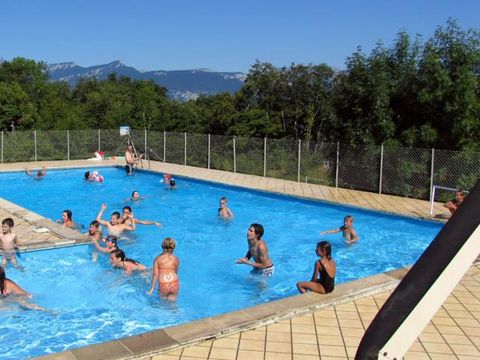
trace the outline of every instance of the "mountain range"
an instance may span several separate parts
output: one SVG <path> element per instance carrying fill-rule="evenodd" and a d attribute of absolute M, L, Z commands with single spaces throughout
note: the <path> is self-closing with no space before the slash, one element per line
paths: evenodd
<path fill-rule="evenodd" d="M 246 74 L 239 72 L 215 72 L 204 69 L 164 71 L 165 70 L 147 71 L 140 71 L 133 67 L 124 64 L 117 60 L 108 64 L 86 67 L 82 67 L 72 62 L 49 64 L 47 67 L 51 80 L 56 81 L 64 81 L 71 85 L 75 85 L 81 78 L 96 78 L 100 80 L 106 79 L 108 75 L 113 73 L 119 76 L 126 76 L 136 80 L 152 80 L 159 85 L 167 88 L 169 97 L 181 101 L 195 99 L 201 94 L 209 95 L 226 92 L 233 94 L 239 90 L 243 84 Z"/>

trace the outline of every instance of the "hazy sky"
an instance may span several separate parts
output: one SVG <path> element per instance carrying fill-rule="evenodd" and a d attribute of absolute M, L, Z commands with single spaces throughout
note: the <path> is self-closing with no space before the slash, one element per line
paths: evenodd
<path fill-rule="evenodd" d="M 207 68 L 216 71 L 247 71 L 256 60 L 270 62 L 276 66 L 288 66 L 292 63 L 324 63 L 337 68 L 343 68 L 346 58 L 360 46 L 368 53 L 379 40 L 390 46 L 399 31 L 404 30 L 412 34 L 421 34 L 426 39 L 432 35 L 437 26 L 444 26 L 449 17 L 455 18 L 463 29 L 480 28 L 480 0 L 451 1 L 443 0 L 299 0 L 295 1 L 273 0 L 201 1 L 195 0 L 0 0 L 0 57 L 8 61 L 17 56 L 54 63 L 72 61 L 82 66 L 102 64 L 117 60 L 142 70 L 173 70 Z"/>

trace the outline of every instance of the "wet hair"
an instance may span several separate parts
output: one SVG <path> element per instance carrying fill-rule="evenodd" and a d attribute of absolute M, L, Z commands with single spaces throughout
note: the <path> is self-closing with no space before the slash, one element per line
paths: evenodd
<path fill-rule="evenodd" d="M 122 261 L 127 262 L 131 262 L 135 264 L 139 264 L 139 262 L 135 260 L 127 258 L 123 250 L 116 248 L 109 253 L 112 254 L 113 254 L 115 258 L 120 258 L 121 260 Z"/>
<path fill-rule="evenodd" d="M 90 224 L 90 226 L 92 226 L 99 227 L 100 225 L 100 224 L 97 220 L 93 220 Z"/>
<path fill-rule="evenodd" d="M 175 240 L 172 238 L 168 237 L 164 239 L 162 243 L 163 254 L 169 253 L 167 254 L 173 254 L 173 252 L 176 246 Z"/>
<path fill-rule="evenodd" d="M 117 240 L 118 240 L 116 236 L 114 235 L 109 235 L 105 238 L 105 242 L 106 241 L 112 242 L 115 246 L 116 249 L 117 247 Z"/>
<path fill-rule="evenodd" d="M 73 215 L 71 210 L 65 210 L 62 212 L 67 214 L 67 218 L 70 220 L 72 220 L 72 215 Z"/>
<path fill-rule="evenodd" d="M 348 219 L 351 219 L 353 222 L 353 216 L 349 215 L 348 215 L 344 217 L 344 221 Z"/>
<path fill-rule="evenodd" d="M 132 192 L 131 197 L 134 197 L 134 194 L 139 192 L 135 190 L 135 191 Z"/>
<path fill-rule="evenodd" d="M 329 261 L 331 258 L 331 254 L 332 248 L 330 242 L 326 241 L 322 241 L 317 243 L 317 250 L 318 248 L 322 249 L 325 256 Z"/>
<path fill-rule="evenodd" d="M 90 171 L 86 171 L 84 175 L 85 179 L 88 180 L 90 176 Z"/>
<path fill-rule="evenodd" d="M 262 225 L 260 224 L 254 223 L 249 226 L 254 228 L 254 231 L 257 239 L 259 239 L 263 236 L 264 232 L 264 229 Z"/>
<path fill-rule="evenodd" d="M 6 277 L 4 269 L 1 265 L 0 268 L 0 296 L 3 296 L 5 289 L 6 285 L 5 283 Z"/>
<path fill-rule="evenodd" d="M 169 183 L 171 187 L 174 187 L 176 184 L 175 180 L 171 179 L 173 180 L 170 180 L 170 183 Z"/>
<path fill-rule="evenodd" d="M 7 225 L 11 228 L 14 227 L 14 222 L 12 218 L 4 218 L 6 219 L 2 220 L 2 225 L 6 224 Z"/>
<path fill-rule="evenodd" d="M 119 212 L 117 211 L 113 212 L 112 214 L 110 214 L 118 219 L 120 219 L 120 217 L 121 217 Z"/>
<path fill-rule="evenodd" d="M 131 214 L 132 210 L 130 206 L 124 206 L 122 210 L 123 210 L 127 209 Z"/>

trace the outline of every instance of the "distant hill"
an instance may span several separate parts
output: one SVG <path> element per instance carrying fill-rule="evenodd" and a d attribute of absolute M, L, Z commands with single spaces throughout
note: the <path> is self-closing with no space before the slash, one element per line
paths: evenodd
<path fill-rule="evenodd" d="M 196 98 L 201 94 L 207 94 L 207 95 L 225 92 L 233 94 L 241 88 L 245 79 L 245 74 L 238 72 L 214 72 L 202 69 L 196 70 L 184 70 L 166 71 L 162 70 L 152 71 L 140 71 L 124 64 L 119 61 L 115 61 L 108 64 L 88 67 L 81 67 L 72 62 L 53 64 L 49 64 L 47 69 L 53 81 L 64 81 L 71 85 L 75 85 L 80 78 L 96 78 L 100 80 L 106 79 L 110 73 L 114 73 L 120 76 L 127 76 L 136 80 L 152 80 L 156 83 L 167 88 L 169 97 L 182 101 Z"/>

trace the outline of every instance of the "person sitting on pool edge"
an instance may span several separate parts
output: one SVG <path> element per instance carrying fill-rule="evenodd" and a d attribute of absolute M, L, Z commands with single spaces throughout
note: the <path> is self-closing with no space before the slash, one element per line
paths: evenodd
<path fill-rule="evenodd" d="M 110 254 L 110 262 L 114 268 L 119 268 L 123 269 L 126 273 L 130 274 L 134 271 L 141 270 L 145 270 L 146 268 L 144 265 L 137 261 L 132 259 L 126 258 L 124 251 L 118 248 L 111 251 Z"/>
<path fill-rule="evenodd" d="M 448 209 L 451 215 L 452 215 L 457 211 L 459 207 L 463 202 L 465 197 L 465 192 L 462 190 L 460 190 L 455 193 L 455 199 L 451 200 L 444 204 L 444 207 Z"/>
<path fill-rule="evenodd" d="M 179 260 L 173 253 L 176 246 L 175 240 L 172 238 L 165 238 L 162 243 L 162 247 L 163 251 L 162 254 L 156 257 L 153 264 L 153 273 L 150 290 L 148 291 L 148 295 L 152 294 L 158 284 L 159 295 L 169 301 L 175 301 L 177 298 L 179 290 L 178 272 L 179 264 Z"/>
<path fill-rule="evenodd" d="M 247 240 L 249 248 L 244 258 L 241 258 L 236 261 L 237 264 L 244 264 L 249 265 L 253 267 L 255 271 L 261 272 L 265 276 L 272 276 L 274 273 L 274 266 L 269 257 L 268 249 L 265 241 L 261 239 L 264 233 L 264 229 L 262 225 L 254 223 L 249 226 L 247 233 Z M 253 262 L 248 261 L 253 257 Z"/>
<path fill-rule="evenodd" d="M 46 175 L 46 167 L 42 165 L 42 169 L 37 171 L 36 174 L 33 174 L 30 169 L 26 168 L 25 169 L 26 176 L 27 175 L 31 177 L 35 180 L 42 180 Z"/>
<path fill-rule="evenodd" d="M 344 225 L 339 227 L 340 228 L 320 232 L 321 235 L 326 234 L 331 234 L 341 232 L 343 233 L 343 237 L 348 244 L 352 244 L 358 241 L 359 239 L 358 235 L 353 227 L 353 216 L 349 215 L 347 215 L 344 219 Z"/>
<path fill-rule="evenodd" d="M 310 281 L 302 282 L 297 282 L 296 286 L 300 293 L 304 293 L 310 291 L 322 294 L 328 294 L 334 290 L 334 286 L 336 271 L 336 264 L 331 255 L 331 244 L 327 241 L 322 241 L 318 243 L 317 242 L 316 253 L 320 258 L 317 262 L 316 260 L 312 277 Z"/>
<path fill-rule="evenodd" d="M 116 211 L 111 214 L 110 222 L 102 220 L 103 213 L 107 207 L 105 204 L 102 204 L 101 209 L 97 216 L 96 220 L 101 224 L 107 227 L 107 232 L 108 230 L 109 235 L 114 235 L 120 237 L 124 231 L 131 231 L 135 230 L 135 221 L 130 221 L 122 223 L 120 222 L 121 216 L 120 218 L 120 213 Z M 127 215 L 133 219 L 133 212 Z"/>
<path fill-rule="evenodd" d="M 218 215 L 222 218 L 226 219 L 230 219 L 234 217 L 233 212 L 227 207 L 228 199 L 224 196 L 220 198 L 220 206 L 218 209 Z"/>

